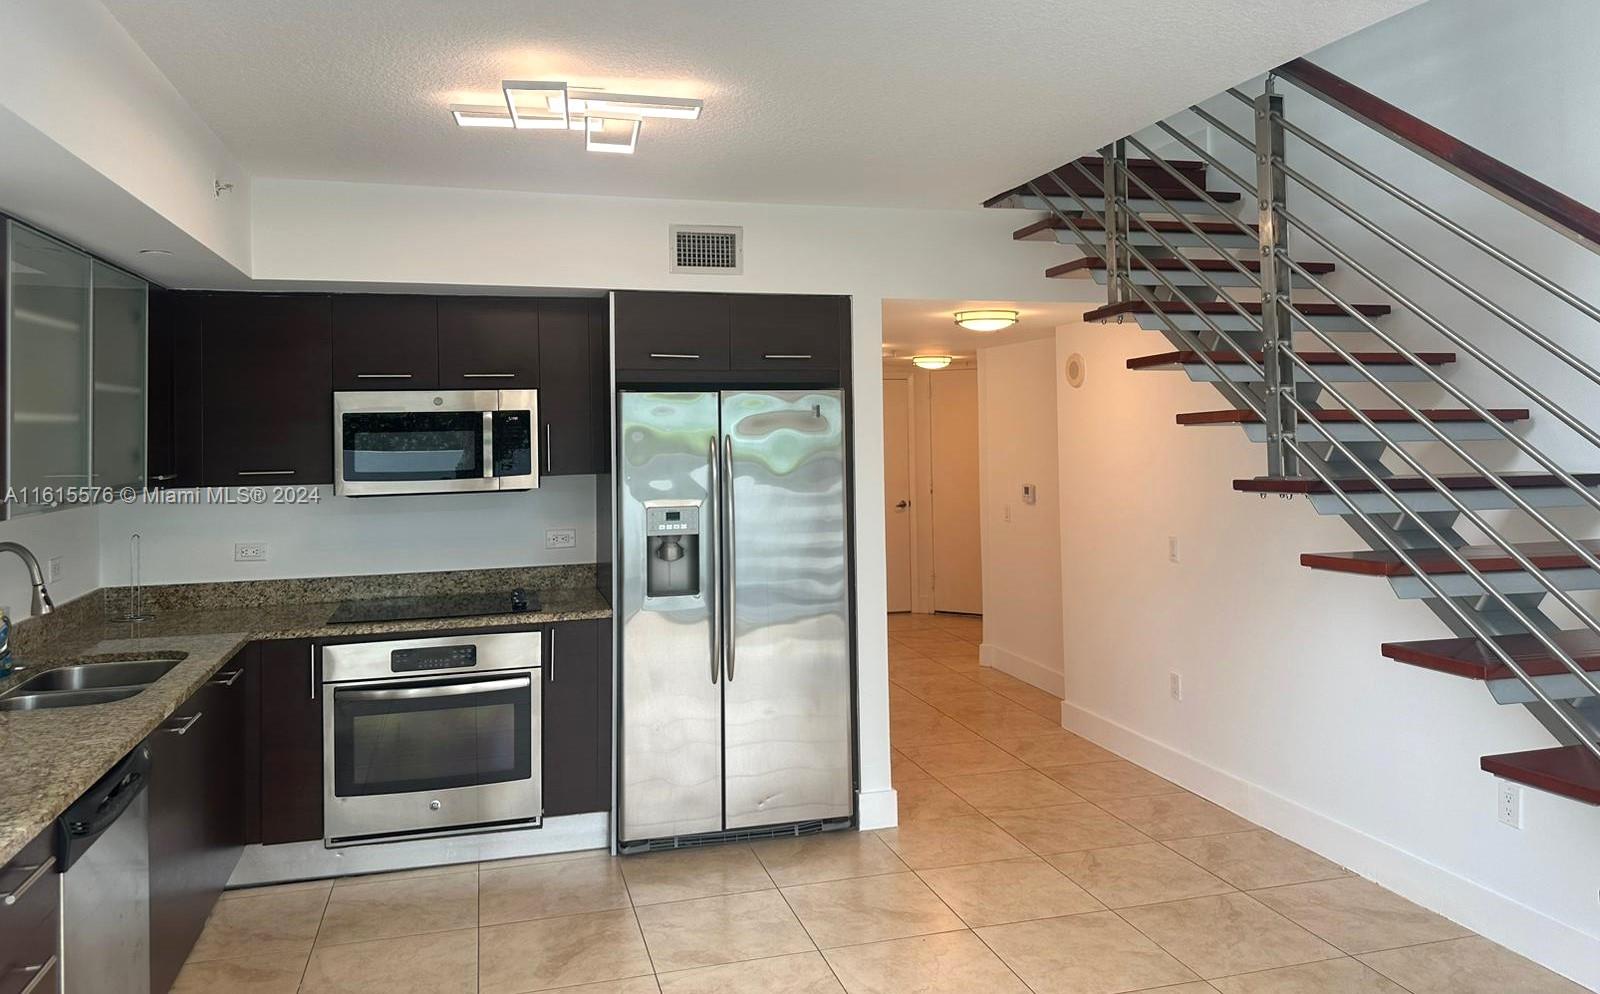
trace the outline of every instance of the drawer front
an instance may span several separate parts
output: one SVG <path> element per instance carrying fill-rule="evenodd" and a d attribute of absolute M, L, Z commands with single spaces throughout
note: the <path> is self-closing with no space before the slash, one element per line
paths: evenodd
<path fill-rule="evenodd" d="M 52 864 L 39 873 L 38 868 L 52 863 L 51 832 L 47 829 L 0 871 L 0 994 L 54 994 L 57 984 L 56 972 L 57 930 L 59 915 L 59 877 Z M 14 903 L 4 904 L 7 895 L 15 895 Z"/>
<path fill-rule="evenodd" d="M 620 370 L 687 370 L 724 371 L 730 368 L 729 344 L 730 296 L 721 294 L 647 292 L 617 293 L 615 308 L 616 362 Z"/>
<path fill-rule="evenodd" d="M 845 298 L 801 295 L 742 295 L 734 298 L 731 307 L 731 338 L 732 368 L 737 370 L 782 369 L 836 370 L 840 368 Z"/>

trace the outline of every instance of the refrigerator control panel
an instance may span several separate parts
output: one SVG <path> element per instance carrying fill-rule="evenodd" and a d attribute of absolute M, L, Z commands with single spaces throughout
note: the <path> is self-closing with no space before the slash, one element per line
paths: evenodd
<path fill-rule="evenodd" d="M 671 506 L 646 506 L 646 534 L 650 536 L 680 534 L 698 534 L 700 530 L 700 505 Z"/>

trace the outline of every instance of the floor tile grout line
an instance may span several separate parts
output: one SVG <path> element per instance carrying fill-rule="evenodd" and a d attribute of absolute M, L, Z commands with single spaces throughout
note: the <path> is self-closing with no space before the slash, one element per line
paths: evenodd
<path fill-rule="evenodd" d="M 297 992 L 305 986 L 311 960 L 315 956 L 317 948 L 317 939 L 326 920 L 328 907 L 331 903 L 333 887 L 331 884 L 324 900 L 318 923 L 318 927 L 312 938 L 312 945 L 307 955 L 306 962 L 302 965 L 301 977 L 297 985 Z"/>

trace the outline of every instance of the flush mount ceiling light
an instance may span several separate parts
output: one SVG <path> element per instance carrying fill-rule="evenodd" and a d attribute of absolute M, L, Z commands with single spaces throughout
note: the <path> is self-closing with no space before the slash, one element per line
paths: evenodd
<path fill-rule="evenodd" d="M 1015 324 L 1018 318 L 1018 312 L 1014 310 L 983 309 L 981 310 L 967 310 L 955 312 L 954 319 L 959 326 L 975 332 L 994 332 Z"/>
<path fill-rule="evenodd" d="M 946 355 L 918 355 L 912 357 L 913 364 L 921 369 L 936 370 L 947 368 L 952 362 L 954 357 Z"/>
<path fill-rule="evenodd" d="M 617 93 L 591 88 L 571 88 L 563 81 L 501 81 L 506 105 L 451 105 L 449 109 L 458 127 L 551 131 L 564 130 L 584 133 L 586 150 L 615 154 L 632 154 L 636 148 L 643 118 L 698 120 L 704 104 L 700 100 Z"/>

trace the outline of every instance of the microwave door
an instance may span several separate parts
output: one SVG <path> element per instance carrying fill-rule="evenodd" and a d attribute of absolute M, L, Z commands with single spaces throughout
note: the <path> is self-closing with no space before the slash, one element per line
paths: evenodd
<path fill-rule="evenodd" d="M 448 391 L 440 392 L 343 392 L 335 394 L 335 493 L 342 496 L 354 496 L 496 490 L 489 426 L 497 395 L 492 391 Z"/>

